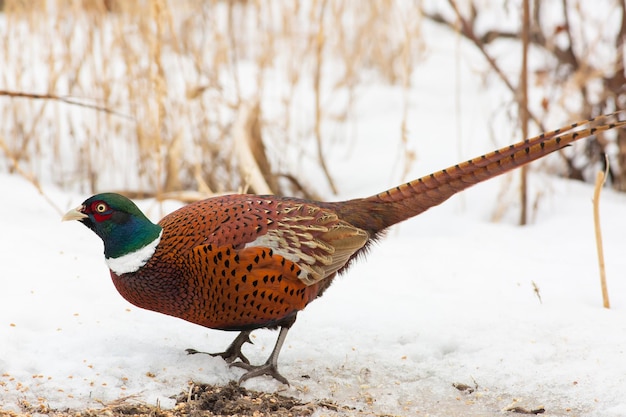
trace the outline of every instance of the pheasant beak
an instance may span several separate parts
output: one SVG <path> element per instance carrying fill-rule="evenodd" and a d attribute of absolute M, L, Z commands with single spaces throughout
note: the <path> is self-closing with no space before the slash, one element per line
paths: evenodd
<path fill-rule="evenodd" d="M 63 216 L 61 220 L 63 221 L 76 220 L 80 220 L 90 217 L 82 212 L 84 209 L 84 205 L 83 207 L 82 205 L 78 207 L 69 211 Z"/>

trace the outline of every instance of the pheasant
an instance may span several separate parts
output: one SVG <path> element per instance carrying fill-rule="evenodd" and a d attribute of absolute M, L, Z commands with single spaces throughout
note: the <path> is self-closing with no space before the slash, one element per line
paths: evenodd
<path fill-rule="evenodd" d="M 66 214 L 62 220 L 77 220 L 92 230 L 103 240 L 105 257 L 114 286 L 124 298 L 138 307 L 177 317 L 207 328 L 240 332 L 225 352 L 216 353 L 230 363 L 246 370 L 238 382 L 262 375 L 270 376 L 283 383 L 289 383 L 278 371 L 278 357 L 288 332 L 299 312 L 328 289 L 336 275 L 343 272 L 388 228 L 443 202 L 459 191 L 533 161 L 598 132 L 625 127 L 626 121 L 600 124 L 595 118 L 567 126 L 469 160 L 369 197 L 338 202 L 323 202 L 269 195 L 226 195 L 189 204 L 167 215 L 157 225 L 150 221 L 131 200 L 118 194 L 108 193 L 94 195 Z M 252 366 L 241 350 L 252 331 L 261 328 L 280 329 L 275 347 L 264 364 Z"/>

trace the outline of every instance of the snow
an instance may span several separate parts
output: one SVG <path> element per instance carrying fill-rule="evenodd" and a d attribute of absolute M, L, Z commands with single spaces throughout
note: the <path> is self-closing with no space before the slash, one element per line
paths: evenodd
<path fill-rule="evenodd" d="M 603 191 L 601 210 L 611 309 L 602 308 L 594 238 L 590 186 L 535 172 L 531 173 L 531 196 L 538 201 L 531 226 L 518 227 L 508 218 L 515 212 L 511 196 L 501 189 L 514 189 L 507 176 L 474 188 L 395 228 L 344 276 L 338 278 L 326 294 L 303 311 L 288 336 L 279 361 L 281 371 L 291 382 L 289 388 L 264 377 L 245 382 L 247 388 L 278 391 L 306 400 L 326 398 L 367 412 L 400 415 L 496 415 L 513 403 L 530 409 L 545 406 L 547 416 L 626 416 L 626 282 L 625 195 Z M 129 305 L 116 291 L 110 280 L 99 238 L 78 223 L 61 223 L 61 214 L 89 197 L 44 185 L 45 198 L 20 176 L 0 174 L 0 187 L 4 196 L 0 209 L 1 290 L 0 295 L 0 410 L 19 410 L 21 402 L 58 408 L 98 407 L 122 397 L 168 408 L 175 403 L 170 397 L 188 388 L 190 381 L 223 384 L 240 376 L 243 370 L 228 367 L 222 359 L 184 353 L 187 348 L 218 352 L 225 348 L 236 334 L 211 330 Z M 456 87 L 447 81 L 455 74 L 450 55 L 453 42 L 441 42 L 415 77 L 409 131 L 419 158 L 410 175 L 422 175 L 495 148 L 487 132 L 490 111 L 502 101 L 464 71 L 461 86 L 461 118 L 452 122 Z M 344 198 L 369 195 L 395 185 L 397 149 L 389 126 L 398 126 L 398 90 L 379 87 L 359 103 L 356 141 L 336 145 L 328 163 Z M 278 332 L 262 330 L 253 333 L 254 344 L 243 349 L 253 363 L 263 363 L 274 345 Z M 137 203 L 154 220 L 178 206 L 170 201 L 162 208 L 148 199 Z M 496 126 L 499 147 L 511 143 L 510 127 Z M 456 382 L 478 387 L 473 394 L 463 394 L 451 386 Z M 489 221 L 495 210 L 510 208 L 501 223 Z M 463 131 L 462 149 L 458 145 L 458 126 Z"/>
<path fill-rule="evenodd" d="M 393 230 L 370 254 L 334 283 L 329 291 L 300 314 L 280 357 L 281 371 L 292 381 L 290 388 L 260 377 L 245 383 L 249 389 L 280 390 L 303 399 L 326 398 L 362 409 L 397 414 L 428 410 L 500 410 L 516 400 L 527 407 L 545 406 L 548 415 L 622 416 L 626 410 L 624 337 L 626 329 L 626 284 L 623 280 L 626 220 L 622 214 L 626 197 L 605 190 L 602 205 L 606 254 L 612 310 L 601 307 L 591 214 L 591 186 L 534 175 L 533 180 L 549 181 L 553 187 L 550 208 L 540 214 L 535 224 L 525 228 L 486 222 L 473 213 L 457 212 L 444 204 Z M 0 294 L 0 409 L 17 410 L 20 401 L 57 407 L 95 407 L 123 396 L 165 407 L 173 405 L 170 396 L 185 390 L 189 381 L 224 384 L 242 373 L 216 358 L 185 355 L 185 347 L 211 351 L 224 350 L 235 334 L 204 329 L 186 322 L 132 307 L 117 294 L 108 276 L 99 239 L 80 224 L 61 223 L 59 214 L 23 179 L 3 174 L 0 178 L 4 194 L 10 196 L 0 207 L 3 288 Z M 270 354 L 277 332 L 256 331 L 253 346 L 245 349 L 252 361 L 261 362 Z M 83 198 L 49 187 L 45 192 L 59 204 L 73 208 Z M 478 386 L 475 396 L 462 395 L 451 386 L 455 381 Z M 154 213 L 154 203 L 140 202 L 143 208 Z M 533 291 L 533 281 L 539 289 L 542 303 Z"/>

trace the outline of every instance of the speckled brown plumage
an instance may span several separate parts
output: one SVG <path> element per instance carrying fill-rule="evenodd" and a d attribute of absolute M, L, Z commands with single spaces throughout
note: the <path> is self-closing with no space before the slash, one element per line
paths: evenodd
<path fill-rule="evenodd" d="M 231 195 L 213 198 L 188 205 L 164 217 L 158 225 L 162 228 L 162 235 L 152 256 L 137 271 L 118 273 L 111 271 L 113 282 L 122 296 L 137 306 L 181 318 L 208 328 L 242 332 L 222 356 L 230 360 L 241 359 L 238 365 L 248 370 L 241 380 L 264 374 L 271 375 L 286 383 L 276 368 L 278 354 L 287 331 L 295 320 L 297 313 L 324 292 L 337 274 L 349 267 L 350 263 L 390 226 L 414 216 L 444 201 L 459 191 L 542 157 L 575 141 L 598 132 L 624 126 L 625 122 L 600 125 L 576 131 L 571 131 L 590 120 L 568 126 L 467 161 L 367 198 L 338 202 L 320 202 L 273 196 Z M 112 248 L 114 224 L 110 229 L 98 228 L 109 223 L 122 224 L 134 216 L 128 210 L 118 209 L 105 197 L 93 196 L 68 218 L 81 220 L 103 238 L 106 252 L 108 242 Z M 252 329 L 281 327 L 278 343 L 267 363 L 258 367 L 250 366 L 240 350 Z"/>
<path fill-rule="evenodd" d="M 206 327 L 227 330 L 241 330 L 276 326 L 302 309 L 319 294 L 323 286 L 322 281 L 344 264 L 348 256 L 365 244 L 367 237 L 364 232 L 342 221 L 333 213 L 302 201 L 268 196 L 252 198 L 247 195 L 228 195 L 191 204 L 163 218 L 158 224 L 164 228 L 161 243 L 148 263 L 136 273 L 119 276 L 111 272 L 116 288 L 130 302 L 138 306 L 178 317 Z M 300 260 L 300 265 L 276 252 L 282 252 Z M 344 242 L 349 242 L 347 255 L 342 255 Z M 333 265 L 333 256 L 338 257 L 341 262 Z M 154 276 L 159 278 L 159 285 L 154 285 Z M 259 243 L 267 246 L 246 246 Z M 259 237 L 265 241 L 254 243 Z"/>

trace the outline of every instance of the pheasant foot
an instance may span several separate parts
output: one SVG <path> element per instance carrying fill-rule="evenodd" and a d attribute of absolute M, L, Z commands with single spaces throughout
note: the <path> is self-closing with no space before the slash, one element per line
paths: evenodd
<path fill-rule="evenodd" d="M 289 386 L 288 380 L 278 372 L 278 357 L 290 327 L 284 326 L 280 328 L 280 332 L 276 343 L 272 352 L 264 365 L 250 365 L 249 363 L 237 362 L 231 363 L 231 366 L 235 366 L 246 370 L 249 372 L 244 373 L 239 380 L 239 384 L 251 378 L 263 375 L 271 376 L 278 381 Z M 295 320 L 295 316 L 289 325 L 290 326 Z"/>
<path fill-rule="evenodd" d="M 249 337 L 251 331 L 242 331 L 229 346 L 224 352 L 215 353 L 203 352 L 197 350 L 192 348 L 186 349 L 186 351 L 189 355 L 196 354 L 207 354 L 214 357 L 220 356 L 228 363 L 232 363 L 236 360 L 240 358 L 241 362 L 237 362 L 245 365 L 249 365 L 249 361 L 241 351 L 241 349 L 244 343 L 252 343 Z"/>
<path fill-rule="evenodd" d="M 240 362 L 235 362 L 230 364 L 230 366 L 235 366 L 247 370 L 240 378 L 238 383 L 241 384 L 247 380 L 256 377 L 264 375 L 270 376 L 282 383 L 289 386 L 288 380 L 278 372 L 277 365 L 272 363 L 269 362 L 269 361 L 262 365 L 251 365 L 246 363 Z"/>

